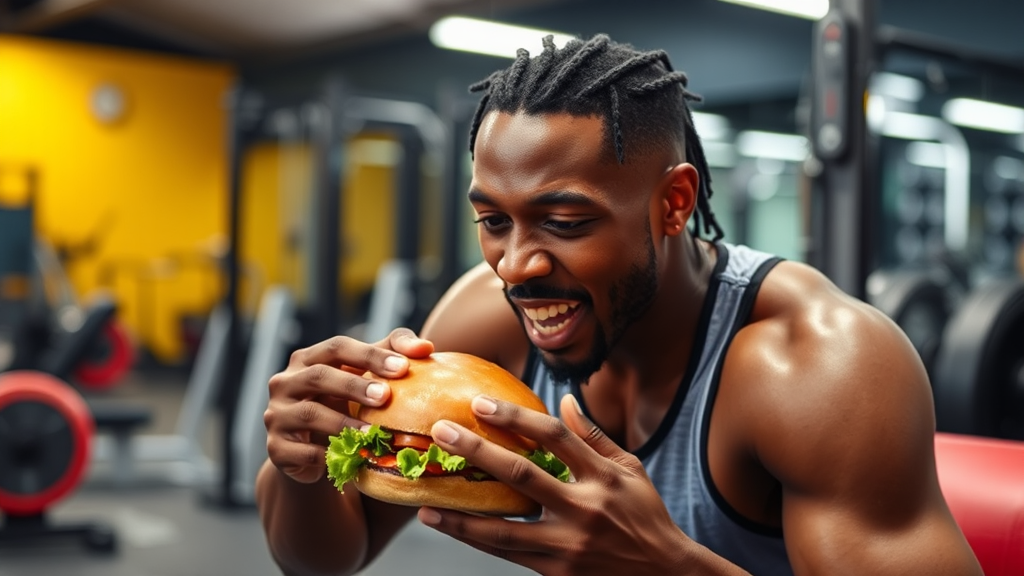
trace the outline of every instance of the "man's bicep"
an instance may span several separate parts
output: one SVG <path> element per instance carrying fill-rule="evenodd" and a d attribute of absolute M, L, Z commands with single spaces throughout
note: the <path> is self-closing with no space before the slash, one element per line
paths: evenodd
<path fill-rule="evenodd" d="M 854 322 L 852 335 L 838 339 L 825 338 L 816 355 L 804 355 L 803 369 L 793 384 L 814 402 L 790 402 L 776 413 L 774 442 L 761 445 L 762 462 L 783 486 L 783 527 L 788 551 L 797 574 L 972 574 L 981 573 L 942 496 L 935 467 L 933 410 L 927 377 L 902 334 L 870 317 Z"/>
<path fill-rule="evenodd" d="M 940 497 L 928 494 L 914 512 L 897 515 L 880 514 L 867 507 L 839 498 L 825 498 L 801 494 L 786 494 L 784 498 L 783 527 L 788 555 L 797 576 L 859 574 L 887 575 L 918 574 L 960 576 L 981 574 L 980 568 Z"/>

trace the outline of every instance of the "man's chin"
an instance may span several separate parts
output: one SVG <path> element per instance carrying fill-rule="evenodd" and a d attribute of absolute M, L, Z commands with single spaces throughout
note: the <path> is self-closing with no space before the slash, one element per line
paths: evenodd
<path fill-rule="evenodd" d="M 541 349 L 541 358 L 547 369 L 550 376 L 559 385 L 586 384 L 591 376 L 599 370 L 604 361 L 604 354 L 596 355 L 592 353 L 580 359 L 573 360 L 565 353 L 545 351 Z"/>

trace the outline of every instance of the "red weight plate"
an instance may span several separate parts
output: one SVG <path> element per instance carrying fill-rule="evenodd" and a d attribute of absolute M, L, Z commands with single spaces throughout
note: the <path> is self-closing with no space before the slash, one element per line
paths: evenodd
<path fill-rule="evenodd" d="M 105 356 L 97 361 L 93 361 L 87 358 L 75 368 L 75 378 L 82 386 L 92 390 L 104 390 L 116 385 L 130 368 L 133 362 L 133 351 L 131 341 L 125 328 L 119 322 L 111 321 L 106 324 L 101 334 L 108 352 Z"/>
<path fill-rule="evenodd" d="M 12 491 L 0 486 L 0 509 L 10 515 L 31 515 L 41 512 L 66 495 L 78 485 L 89 461 L 91 442 L 96 427 L 89 408 L 78 392 L 57 378 L 41 372 L 31 371 L 14 371 L 0 374 L 0 411 L 23 404 L 32 403 L 40 404 L 59 414 L 70 431 L 71 443 L 67 463 L 59 477 L 43 486 L 36 492 L 29 493 Z"/>

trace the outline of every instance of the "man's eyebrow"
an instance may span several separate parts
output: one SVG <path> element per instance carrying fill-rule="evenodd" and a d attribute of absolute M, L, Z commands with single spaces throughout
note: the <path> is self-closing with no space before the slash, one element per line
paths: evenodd
<path fill-rule="evenodd" d="M 527 203 L 532 206 L 570 205 L 585 206 L 593 206 L 595 203 L 591 197 L 583 193 L 572 191 L 556 190 L 542 193 L 529 199 Z M 495 206 L 497 202 L 480 189 L 474 188 L 468 192 L 469 202 Z"/>

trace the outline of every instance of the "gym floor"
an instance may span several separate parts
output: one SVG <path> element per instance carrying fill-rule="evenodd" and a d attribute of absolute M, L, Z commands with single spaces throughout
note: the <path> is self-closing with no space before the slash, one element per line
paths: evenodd
<path fill-rule="evenodd" d="M 255 508 L 229 510 L 209 503 L 202 491 L 191 487 L 149 484 L 118 488 L 91 473 L 84 483 L 49 512 L 48 519 L 54 526 L 95 521 L 113 528 L 120 546 L 115 554 L 93 553 L 72 540 L 37 545 L 0 548 L 0 576 L 272 576 L 280 574 L 268 553 Z M 415 573 L 421 576 L 464 574 L 487 574 L 491 576 L 518 576 L 532 572 L 489 556 L 413 522 L 364 574 L 370 576 L 390 576 Z M 184 387 L 173 378 L 157 379 L 148 376 L 144 384 L 133 378 L 108 395 L 148 406 L 153 409 L 153 422 L 143 433 L 167 433 L 172 432 Z M 216 445 L 215 424 L 211 419 L 207 439 L 212 457 Z"/>

